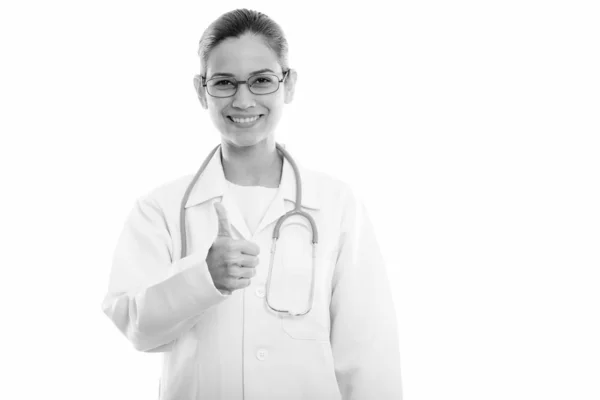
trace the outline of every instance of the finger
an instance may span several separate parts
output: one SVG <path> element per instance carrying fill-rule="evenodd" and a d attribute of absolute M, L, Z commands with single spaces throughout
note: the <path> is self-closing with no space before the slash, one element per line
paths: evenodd
<path fill-rule="evenodd" d="M 253 278 L 256 274 L 256 269 L 252 267 L 245 267 L 233 266 L 235 267 L 230 267 L 229 272 L 230 277 L 235 278 L 244 278 L 248 279 Z"/>
<path fill-rule="evenodd" d="M 218 232 L 217 236 L 232 237 L 231 226 L 228 220 L 227 212 L 224 206 L 219 202 L 215 202 L 214 207 L 216 211 L 218 219 Z"/>
<path fill-rule="evenodd" d="M 249 286 L 251 282 L 252 281 L 248 278 L 231 278 L 229 286 L 232 290 L 236 290 L 245 288 Z"/>
<path fill-rule="evenodd" d="M 257 267 L 259 260 L 257 256 L 248 255 L 237 252 L 234 254 L 229 256 L 224 259 L 225 265 L 230 268 L 233 267 Z"/>
<path fill-rule="evenodd" d="M 256 256 L 241 254 L 239 260 L 239 265 L 243 268 L 252 268 L 256 267 L 259 263 L 259 258 Z"/>
<path fill-rule="evenodd" d="M 260 247 L 255 243 L 243 240 L 240 240 L 238 244 L 240 252 L 244 254 L 255 256 L 259 255 L 260 251 Z"/>

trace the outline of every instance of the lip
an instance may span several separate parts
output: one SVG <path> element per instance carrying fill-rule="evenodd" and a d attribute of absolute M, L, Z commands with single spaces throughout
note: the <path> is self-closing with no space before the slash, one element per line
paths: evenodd
<path fill-rule="evenodd" d="M 250 118 L 258 116 L 262 116 L 265 114 L 228 114 L 227 117 L 242 118 Z"/>
<path fill-rule="evenodd" d="M 260 122 L 264 116 L 264 114 L 244 115 L 237 114 L 233 115 L 227 115 L 226 118 L 230 124 L 240 127 L 250 127 Z M 247 123 L 243 122 L 240 123 L 233 121 L 232 117 L 235 118 L 251 118 L 256 117 L 256 116 L 260 117 L 256 120 L 252 122 Z"/>

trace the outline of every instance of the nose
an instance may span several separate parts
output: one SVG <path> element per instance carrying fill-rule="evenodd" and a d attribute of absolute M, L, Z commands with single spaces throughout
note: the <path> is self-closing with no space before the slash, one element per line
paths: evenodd
<path fill-rule="evenodd" d="M 255 106 L 255 102 L 254 95 L 250 91 L 247 84 L 239 84 L 235 95 L 233 101 L 232 105 L 234 108 L 245 109 Z"/>

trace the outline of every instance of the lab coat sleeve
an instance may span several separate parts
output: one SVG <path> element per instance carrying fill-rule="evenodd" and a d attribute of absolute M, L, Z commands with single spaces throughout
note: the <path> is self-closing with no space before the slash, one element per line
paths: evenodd
<path fill-rule="evenodd" d="M 334 359 L 336 376 L 343 400 L 400 400 L 402 396 L 397 322 L 386 270 L 371 223 L 362 204 L 355 196 L 349 195 L 342 224 L 340 246 L 332 284 L 332 298 L 330 307 L 331 323 L 331 343 Z"/>
<path fill-rule="evenodd" d="M 174 261 L 172 239 L 163 213 L 158 204 L 148 196 L 137 201 L 122 231 L 115 251 L 110 275 L 108 292 L 102 304 L 103 311 L 129 340 L 137 350 L 148 352 L 169 351 L 172 342 L 196 324 L 204 311 L 228 297 L 215 288 L 205 260 L 212 243 L 195 243 L 194 248 L 198 250 L 184 258 Z"/>

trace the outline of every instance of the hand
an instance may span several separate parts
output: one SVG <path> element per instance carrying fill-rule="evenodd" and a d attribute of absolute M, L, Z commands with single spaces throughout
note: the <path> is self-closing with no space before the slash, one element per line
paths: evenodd
<path fill-rule="evenodd" d="M 233 240 L 231 232 L 231 227 L 227 217 L 227 211 L 221 203 L 213 203 L 217 214 L 219 223 L 218 234 L 209 251 L 206 259 L 207 265 L 215 286 L 219 290 L 224 294 L 230 294 L 235 290 L 245 288 L 250 285 L 250 279 L 255 276 L 256 272 L 255 268 L 258 264 L 259 260 L 257 256 L 260 251 L 259 246 L 252 242 L 244 240 Z"/>

